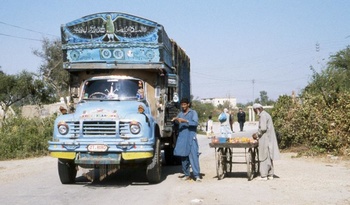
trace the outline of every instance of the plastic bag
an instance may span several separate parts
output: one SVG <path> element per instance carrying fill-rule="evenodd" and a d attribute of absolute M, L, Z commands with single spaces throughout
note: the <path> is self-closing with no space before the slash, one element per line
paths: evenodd
<path fill-rule="evenodd" d="M 225 122 L 227 119 L 227 117 L 225 113 L 223 112 L 219 115 L 218 120 L 221 122 Z"/>

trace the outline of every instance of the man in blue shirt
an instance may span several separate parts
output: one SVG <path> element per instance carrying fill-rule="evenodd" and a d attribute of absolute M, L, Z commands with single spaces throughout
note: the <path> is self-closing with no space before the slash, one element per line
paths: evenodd
<path fill-rule="evenodd" d="M 197 128 L 198 124 L 198 115 L 196 111 L 191 109 L 189 100 L 186 98 L 181 99 L 181 105 L 182 111 L 172 120 L 179 124 L 179 133 L 174 151 L 174 155 L 181 157 L 182 167 L 183 172 L 185 176 L 179 176 L 184 180 L 190 180 L 190 165 L 192 168 L 193 174 L 196 181 L 199 182 L 201 181 L 200 175 L 199 158 L 199 148 L 196 133 Z"/>

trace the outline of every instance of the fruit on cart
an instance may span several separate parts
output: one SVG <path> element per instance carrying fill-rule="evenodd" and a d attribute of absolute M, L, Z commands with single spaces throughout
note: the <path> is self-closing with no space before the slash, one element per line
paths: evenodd
<path fill-rule="evenodd" d="M 257 141 L 251 138 L 247 137 L 233 137 L 235 138 L 230 138 L 228 142 L 231 143 L 256 143 Z"/>
<path fill-rule="evenodd" d="M 250 139 L 250 143 L 257 143 L 257 140 L 255 139 Z"/>
<path fill-rule="evenodd" d="M 246 137 L 241 137 L 240 140 L 241 143 L 246 143 L 250 142 L 250 138 Z"/>
<path fill-rule="evenodd" d="M 245 137 L 237 137 L 227 138 L 221 137 L 217 137 L 213 136 L 215 137 L 211 137 L 211 143 L 255 143 L 258 141 L 254 139 L 253 138 Z"/>
<path fill-rule="evenodd" d="M 218 143 L 219 141 L 219 139 L 218 138 L 214 136 L 214 137 L 211 138 L 211 142 L 214 143 Z"/>

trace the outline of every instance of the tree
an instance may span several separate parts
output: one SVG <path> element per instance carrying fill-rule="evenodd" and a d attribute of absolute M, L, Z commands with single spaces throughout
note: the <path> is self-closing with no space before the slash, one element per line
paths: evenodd
<path fill-rule="evenodd" d="M 69 92 L 69 75 L 67 71 L 63 69 L 61 43 L 59 39 L 56 39 L 51 41 L 45 37 L 43 40 L 42 51 L 36 50 L 33 51 L 34 55 L 35 55 L 43 59 L 43 63 L 39 69 L 39 76 L 43 82 L 42 87 L 47 91 L 52 92 L 51 97 L 57 100 L 61 97 L 67 96 Z"/>
<path fill-rule="evenodd" d="M 202 103 L 198 100 L 193 100 L 192 103 L 192 108 L 198 113 L 199 121 L 200 122 L 206 122 L 208 118 L 209 115 L 213 116 L 215 113 L 216 115 L 214 106 L 210 103 Z"/>
<path fill-rule="evenodd" d="M 230 101 L 227 100 L 223 102 L 223 108 L 226 108 L 230 110 L 233 108 L 230 102 Z"/>
<path fill-rule="evenodd" d="M 337 69 L 346 71 L 350 72 L 350 46 L 347 46 L 345 49 L 341 50 L 334 55 L 331 55 L 331 59 L 328 63 L 329 66 L 337 68 Z"/>
<path fill-rule="evenodd" d="M 303 92 L 306 92 L 312 94 L 319 94 L 323 95 L 324 100 L 329 104 L 333 103 L 332 100 L 337 97 L 335 96 L 342 92 L 350 90 L 350 80 L 349 82 L 350 74 L 350 47 L 348 46 L 347 48 L 338 52 L 330 57 L 330 61 L 328 63 L 328 67 L 319 73 L 315 70 L 313 66 L 310 66 L 310 68 L 313 73 L 312 80 L 304 90 Z"/>
<path fill-rule="evenodd" d="M 259 103 L 263 105 L 270 105 L 274 103 L 274 101 L 269 99 L 269 98 L 266 91 L 260 91 L 260 98 L 256 98 L 254 101 L 254 103 Z"/>
<path fill-rule="evenodd" d="M 269 98 L 268 100 L 267 92 L 265 91 L 260 91 L 260 100 L 261 104 L 266 105 L 267 105 Z"/>
<path fill-rule="evenodd" d="M 35 95 L 36 91 L 34 83 L 33 74 L 25 71 L 23 71 L 19 74 L 15 75 L 6 75 L 5 73 L 1 72 L 0 73 L 0 83 L 1 81 L 0 88 L 0 105 L 4 113 L 3 119 L 4 119 L 8 110 L 10 106 L 14 104 L 25 100 Z"/>
<path fill-rule="evenodd" d="M 348 80 L 350 77 L 350 48 L 349 45 L 346 49 L 342 50 L 331 56 L 328 65 L 325 69 L 318 73 L 312 65 L 310 68 L 313 73 L 312 80 L 305 88 L 302 93 L 303 96 L 308 94 L 315 95 L 321 95 L 327 107 L 331 107 L 332 104 L 337 102 L 339 97 L 342 93 L 350 90 L 350 81 Z"/>

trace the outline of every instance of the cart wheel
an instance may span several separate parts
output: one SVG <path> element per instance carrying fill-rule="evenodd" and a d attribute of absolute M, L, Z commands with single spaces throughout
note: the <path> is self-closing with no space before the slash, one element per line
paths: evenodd
<path fill-rule="evenodd" d="M 253 179 L 254 175 L 254 171 L 256 171 L 252 168 L 254 167 L 252 157 L 252 149 L 249 149 L 247 153 L 246 154 L 247 171 L 247 176 L 249 181 Z"/>
<path fill-rule="evenodd" d="M 223 151 L 224 152 L 222 148 L 220 148 L 215 150 L 216 167 L 217 175 L 218 179 L 220 180 L 224 178 L 225 173 L 224 171 L 226 166 L 225 166 L 226 164 L 224 155 Z"/>
<path fill-rule="evenodd" d="M 232 150 L 230 148 L 226 148 L 226 152 L 225 150 L 226 156 L 226 173 L 228 172 L 232 172 Z"/>

